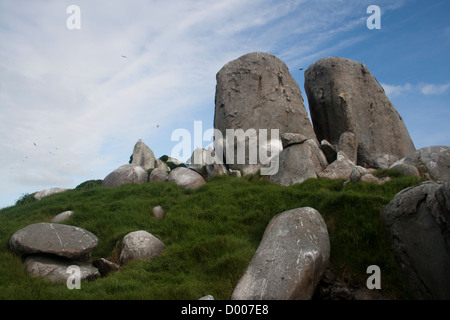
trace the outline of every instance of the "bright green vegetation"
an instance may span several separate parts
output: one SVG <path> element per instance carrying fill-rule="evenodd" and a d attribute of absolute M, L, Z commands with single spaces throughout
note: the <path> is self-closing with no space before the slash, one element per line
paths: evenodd
<path fill-rule="evenodd" d="M 380 217 L 381 210 L 400 190 L 421 182 L 417 178 L 397 176 L 383 185 L 360 183 L 343 185 L 343 180 L 311 179 L 301 184 L 288 187 L 278 186 L 259 176 L 249 176 L 242 178 L 223 176 L 215 177 L 207 184 L 195 190 L 183 190 L 173 183 L 149 183 L 141 185 L 130 185 L 114 188 L 102 188 L 99 181 L 87 182 L 72 190 L 36 201 L 30 196 L 24 196 L 15 206 L 0 210 L 0 299 L 197 299 L 210 293 L 217 299 L 229 299 L 232 291 L 255 251 L 270 219 L 277 214 L 290 209 L 307 206 L 316 208 L 323 216 L 328 226 L 331 245 L 331 266 L 337 275 L 350 276 L 364 284 L 368 276 L 365 271 L 369 265 L 378 265 L 381 269 L 382 290 L 394 298 L 404 299 L 408 297 L 399 268 L 388 247 Z M 150 261 L 135 261 L 123 266 L 121 270 L 106 277 L 92 282 L 82 282 L 81 290 L 68 290 L 65 284 L 53 284 L 44 279 L 33 277 L 25 273 L 20 257 L 11 253 L 8 247 L 9 239 L 15 231 L 33 223 L 50 221 L 52 217 L 66 210 L 74 210 L 75 214 L 63 223 L 87 229 L 98 236 L 99 244 L 93 253 L 93 259 L 104 257 L 117 262 L 119 257 L 122 237 L 131 231 L 146 230 L 163 241 L 167 247 L 162 255 Z M 161 205 L 165 211 L 165 219 L 158 221 L 152 217 L 152 207 Z"/>

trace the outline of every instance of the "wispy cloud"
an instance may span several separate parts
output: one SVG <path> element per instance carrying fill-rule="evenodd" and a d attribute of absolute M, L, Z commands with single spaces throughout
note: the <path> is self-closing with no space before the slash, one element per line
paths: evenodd
<path fill-rule="evenodd" d="M 420 87 L 420 91 L 425 95 L 439 95 L 445 93 L 449 88 L 450 90 L 450 82 L 445 84 L 440 85 L 432 84 L 421 84 Z"/>
<path fill-rule="evenodd" d="M 450 83 L 442 84 L 428 84 L 424 83 L 418 84 L 413 85 L 409 83 L 402 85 L 392 85 L 381 83 L 381 85 L 384 89 L 387 95 L 393 97 L 411 93 L 416 92 L 420 93 L 424 95 L 440 95 L 446 93 L 450 88 Z"/>

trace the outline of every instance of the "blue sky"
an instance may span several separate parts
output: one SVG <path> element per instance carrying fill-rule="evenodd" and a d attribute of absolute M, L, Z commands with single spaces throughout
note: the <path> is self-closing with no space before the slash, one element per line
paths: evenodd
<path fill-rule="evenodd" d="M 224 64 L 247 53 L 259 51 L 272 53 L 284 61 L 299 84 L 308 111 L 307 99 L 303 88 L 305 75 L 299 70 L 326 56 L 339 56 L 363 62 L 382 85 L 395 107 L 403 118 L 417 148 L 433 145 L 450 145 L 450 130 L 448 126 L 450 115 L 450 2 L 446 0 L 382 0 L 318 0 L 314 1 L 300 0 L 283 1 L 267 0 L 188 1 L 50 0 L 0 0 L 0 163 L 0 207 L 12 205 L 21 195 L 52 187 L 73 188 L 83 181 L 103 178 L 110 172 L 128 161 L 135 143 L 141 138 L 158 156 L 169 154 L 178 142 L 171 140 L 172 131 L 181 128 L 194 132 L 194 121 L 202 121 L 204 132 L 213 126 L 216 74 Z M 68 5 L 77 4 L 81 11 L 81 30 L 69 30 L 66 25 Z M 381 7 L 381 29 L 369 30 L 365 23 L 370 16 L 366 11 L 371 4 Z"/>

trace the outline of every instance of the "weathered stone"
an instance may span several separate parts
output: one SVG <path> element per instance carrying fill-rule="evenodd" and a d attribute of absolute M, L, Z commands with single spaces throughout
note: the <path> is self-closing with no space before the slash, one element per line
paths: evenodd
<path fill-rule="evenodd" d="M 322 140 L 321 143 L 320 147 L 326 158 L 328 163 L 330 164 L 336 160 L 337 158 L 337 152 L 334 146 L 333 146 L 326 140 Z"/>
<path fill-rule="evenodd" d="M 162 169 L 163 170 L 167 172 L 170 172 L 170 169 L 167 164 L 160 159 L 156 159 L 156 168 Z"/>
<path fill-rule="evenodd" d="M 168 176 L 169 176 L 168 172 L 161 168 L 156 168 L 154 169 L 153 169 L 149 176 L 149 181 L 152 182 L 164 182 L 168 180 Z"/>
<path fill-rule="evenodd" d="M 127 184 L 133 183 L 140 184 L 148 182 L 149 176 L 146 170 L 140 166 L 133 164 L 127 164 L 120 167 L 109 174 L 105 178 L 102 183 L 102 187 L 116 187 Z"/>
<path fill-rule="evenodd" d="M 168 177 L 168 182 L 173 182 L 185 189 L 193 189 L 197 188 L 206 183 L 202 176 L 198 173 L 193 170 L 186 168 L 182 167 L 178 167 L 171 171 Z"/>
<path fill-rule="evenodd" d="M 51 188 L 43 190 L 42 190 L 35 193 L 34 196 L 35 199 L 40 200 L 45 197 L 55 194 L 62 193 L 67 191 L 70 189 L 62 188 Z"/>
<path fill-rule="evenodd" d="M 164 215 L 164 211 L 162 207 L 161 206 L 157 206 L 153 208 L 152 211 L 153 216 L 158 220 L 162 220 L 162 219 Z"/>
<path fill-rule="evenodd" d="M 120 257 L 120 264 L 122 265 L 131 261 L 141 259 L 150 260 L 161 254 L 165 247 L 164 243 L 155 237 L 151 234 L 142 230 L 129 233 L 123 239 L 122 243 L 122 247 Z"/>
<path fill-rule="evenodd" d="M 318 177 L 324 178 L 335 179 L 344 179 L 349 180 L 352 172 L 355 165 L 352 161 L 349 160 L 346 154 L 341 151 L 339 151 L 337 155 L 337 159 L 332 163 L 322 172 L 318 172 Z"/>
<path fill-rule="evenodd" d="M 251 260 L 246 271 L 239 281 L 232 294 L 231 299 L 236 300 L 248 300 L 252 299 L 263 300 L 291 300 L 310 299 L 329 262 L 330 250 L 329 236 L 325 222 L 318 211 L 312 208 L 298 208 L 281 213 L 274 217 L 268 225 L 258 248 Z"/>
<path fill-rule="evenodd" d="M 31 255 L 26 258 L 24 262 L 24 266 L 27 273 L 36 276 L 46 278 L 55 283 L 67 283 L 67 279 L 72 275 L 68 271 L 69 267 L 74 265 L 80 267 L 80 280 L 87 280 L 92 281 L 100 277 L 99 271 L 89 263 L 81 261 L 75 261 L 64 259 L 60 257 L 53 256 Z"/>
<path fill-rule="evenodd" d="M 396 166 L 399 164 L 407 164 L 412 165 L 423 168 L 423 170 L 429 173 L 433 179 L 441 181 L 450 181 L 450 147 L 446 146 L 432 146 L 428 147 L 425 147 L 418 150 L 409 155 L 393 164 L 392 167 Z"/>
<path fill-rule="evenodd" d="M 218 157 L 215 151 L 211 149 L 209 149 L 208 151 L 207 149 L 206 160 L 206 170 L 208 177 L 212 177 L 218 175 L 227 175 L 228 171 L 227 167 L 223 164 L 223 160 L 218 158 Z"/>
<path fill-rule="evenodd" d="M 353 182 L 359 182 L 361 179 L 361 177 L 369 173 L 369 172 L 366 168 L 359 166 L 355 166 L 352 171 L 350 175 L 350 181 Z"/>
<path fill-rule="evenodd" d="M 207 295 L 205 296 L 204 296 L 198 299 L 199 300 L 215 300 L 213 296 L 211 295 Z"/>
<path fill-rule="evenodd" d="M 382 180 L 381 180 L 373 175 L 374 174 L 368 173 L 362 176 L 361 175 L 360 181 L 363 182 L 371 183 L 382 184 Z"/>
<path fill-rule="evenodd" d="M 260 129 L 267 129 L 267 141 L 272 140 L 271 129 L 278 129 L 280 136 L 285 133 L 299 133 L 310 139 L 317 139 L 308 117 L 298 85 L 283 62 L 271 54 L 258 52 L 247 54 L 226 64 L 217 74 L 215 105 L 214 128 L 220 131 L 223 139 L 226 139 L 226 129 L 241 129 L 245 132 L 253 128 L 258 136 Z M 247 142 L 245 146 L 235 143 L 234 160 L 224 162 L 230 169 L 238 169 L 244 174 L 255 173 L 261 168 L 261 163 L 251 164 L 249 158 L 249 148 Z M 245 164 L 239 164 L 236 158 L 238 146 L 246 149 Z M 218 137 L 215 137 L 215 149 L 221 148 Z M 256 147 L 259 151 L 259 140 Z"/>
<path fill-rule="evenodd" d="M 397 258 L 416 299 L 450 299 L 450 182 L 442 183 L 427 181 L 416 186 L 408 188 L 398 193 L 388 205 L 383 209 L 382 218 L 393 252 Z"/>
<path fill-rule="evenodd" d="M 413 143 L 402 119 L 385 94 L 383 89 L 364 64 L 344 58 L 328 57 L 319 60 L 310 66 L 305 73 L 305 90 L 308 97 L 310 112 L 315 131 L 319 140 L 326 139 L 333 145 L 337 145 L 341 136 L 344 132 L 351 132 L 356 136 L 358 143 L 358 165 L 370 167 L 386 168 L 396 161 L 415 151 Z"/>
<path fill-rule="evenodd" d="M 399 163 L 395 162 L 390 168 L 391 169 L 402 172 L 404 175 L 411 176 L 421 177 L 421 176 L 420 172 L 416 166 L 410 164 L 404 163 Z"/>
<path fill-rule="evenodd" d="M 305 142 L 308 138 L 305 136 L 301 134 L 297 133 L 284 133 L 281 135 L 282 147 L 285 148 L 294 144 L 299 144 Z"/>
<path fill-rule="evenodd" d="M 72 216 L 74 212 L 72 211 L 66 211 L 59 214 L 52 218 L 51 222 L 54 223 L 60 223 L 66 220 L 71 216 Z"/>
<path fill-rule="evenodd" d="M 142 167 L 145 170 L 155 168 L 156 159 L 153 152 L 145 143 L 140 140 L 135 144 L 135 146 L 134 147 L 131 164 L 137 165 Z"/>
<path fill-rule="evenodd" d="M 353 133 L 349 132 L 344 132 L 340 137 L 338 147 L 338 151 L 344 152 L 350 161 L 351 161 L 355 164 L 358 164 L 357 163 L 358 141 L 356 137 Z"/>
<path fill-rule="evenodd" d="M 319 173 L 327 166 L 327 162 L 325 156 L 320 149 L 314 140 L 307 140 L 306 142 L 289 146 L 282 151 L 279 158 L 279 168 L 278 172 L 270 177 L 271 181 L 283 186 L 287 186 L 303 182 L 305 180 L 311 178 L 317 178 Z"/>
<path fill-rule="evenodd" d="M 114 272 L 120 270 L 120 266 L 115 263 L 108 260 L 104 258 L 101 258 L 93 262 L 93 266 L 97 268 L 99 272 L 102 277 L 106 277 L 109 273 Z"/>
<path fill-rule="evenodd" d="M 12 251 L 19 254 L 48 253 L 75 260 L 78 259 L 85 260 L 93 250 L 97 247 L 98 241 L 97 237 L 87 230 L 80 228 L 66 225 L 49 223 L 36 223 L 28 226 L 15 232 L 11 238 L 9 244 Z"/>
<path fill-rule="evenodd" d="M 190 166 L 191 168 L 195 168 L 200 169 L 206 165 L 206 161 L 207 155 L 208 153 L 206 149 L 200 148 L 196 148 L 193 152 L 190 158 L 187 162 Z"/>

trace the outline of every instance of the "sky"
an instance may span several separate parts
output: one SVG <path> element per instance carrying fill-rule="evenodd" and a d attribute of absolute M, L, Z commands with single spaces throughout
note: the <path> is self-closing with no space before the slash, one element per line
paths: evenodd
<path fill-rule="evenodd" d="M 171 139 L 175 130 L 184 129 L 191 132 L 192 148 L 209 145 L 212 141 L 203 141 L 194 135 L 194 123 L 199 133 L 213 128 L 216 73 L 228 62 L 250 52 L 269 52 L 284 61 L 301 88 L 306 108 L 309 112 L 304 86 L 304 70 L 321 57 L 338 56 L 363 62 L 376 78 L 403 119 L 417 149 L 433 145 L 450 145 L 450 0 L 288 0 L 167 0 L 161 1 L 125 0 L 0 0 L 0 208 L 13 205 L 22 195 L 53 187 L 74 188 L 84 181 L 103 178 L 121 165 L 127 164 L 136 142 L 141 138 L 157 156 L 170 155 L 180 140 Z M 369 29 L 366 24 L 374 12 L 366 10 L 371 4 L 381 8 L 379 29 Z M 75 4 L 80 11 L 67 10 Z"/>

